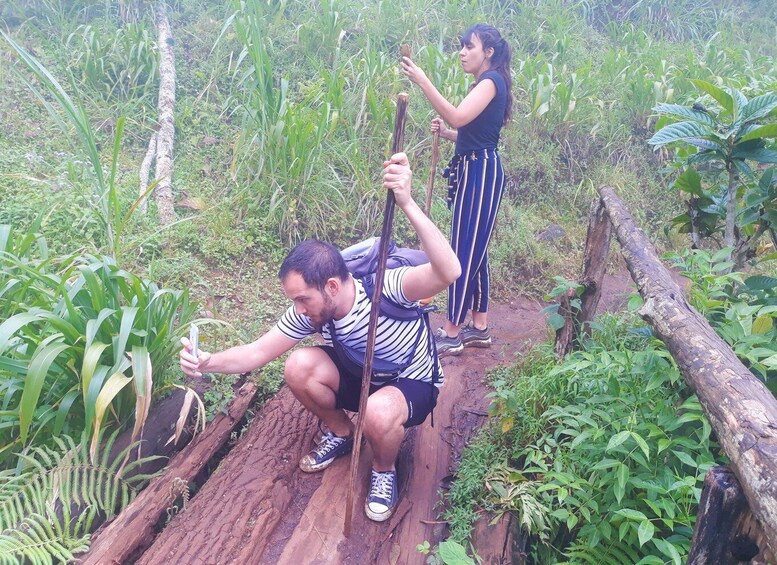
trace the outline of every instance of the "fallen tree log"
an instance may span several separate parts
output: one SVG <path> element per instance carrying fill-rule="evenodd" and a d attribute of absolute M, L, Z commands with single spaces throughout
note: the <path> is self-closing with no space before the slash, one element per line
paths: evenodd
<path fill-rule="evenodd" d="M 687 565 L 705 565 L 711 563 L 722 565 L 735 565 L 744 562 L 754 565 L 764 565 L 776 563 L 775 556 L 769 552 L 764 540 L 763 531 L 751 513 L 740 485 L 733 472 L 727 467 L 718 466 L 711 469 L 706 474 L 700 502 L 698 515 Z"/>
<path fill-rule="evenodd" d="M 82 565 L 99 565 L 109 563 L 122 563 L 139 548 L 149 543 L 153 537 L 153 529 L 163 512 L 173 504 L 194 477 L 229 438 L 233 429 L 242 418 L 255 396 L 258 387 L 252 382 L 247 382 L 240 388 L 227 413 L 218 415 L 209 426 L 184 449 L 173 458 L 164 473 L 155 479 L 111 522 L 96 534 L 89 550 L 79 561 Z"/>
<path fill-rule="evenodd" d="M 321 481 L 321 475 L 303 476 L 297 472 L 299 459 L 312 448 L 310 440 L 316 432 L 316 420 L 293 396 L 287 386 L 283 388 L 257 415 L 238 443 L 222 461 L 219 467 L 185 509 L 172 520 L 136 563 L 140 565 L 164 563 L 232 563 L 249 564 L 259 562 L 269 537 L 293 502 L 298 481 Z"/>
<path fill-rule="evenodd" d="M 602 201 L 611 220 L 629 270 L 645 302 L 639 314 L 652 326 L 655 333 L 665 344 L 677 363 L 686 381 L 698 397 L 742 487 L 751 510 L 762 526 L 772 551 L 777 547 L 777 398 L 745 367 L 732 350 L 716 333 L 707 322 L 686 300 L 682 290 L 659 260 L 652 245 L 634 221 L 612 188 L 604 187 L 600 189 Z"/>

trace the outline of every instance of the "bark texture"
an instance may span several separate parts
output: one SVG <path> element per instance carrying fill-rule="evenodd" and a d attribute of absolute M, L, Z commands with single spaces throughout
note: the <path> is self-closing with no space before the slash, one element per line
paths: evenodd
<path fill-rule="evenodd" d="M 622 202 L 611 188 L 604 187 L 599 190 L 604 204 L 611 219 L 627 265 L 644 301 L 640 314 L 653 328 L 675 359 L 686 381 L 697 395 L 743 489 L 751 510 L 763 527 L 772 551 L 777 545 L 777 401 L 767 388 L 744 366 L 731 349 L 715 332 L 703 317 L 688 304 L 682 290 L 672 279 L 667 269 L 660 262 L 651 243 L 637 227 Z"/>
<path fill-rule="evenodd" d="M 174 503 L 177 498 L 183 494 L 188 484 L 217 451 L 229 438 L 232 430 L 242 418 L 258 390 L 253 382 L 248 382 L 240 389 L 236 398 L 230 406 L 228 414 L 220 415 L 186 448 L 173 458 L 164 473 L 152 481 L 121 514 L 93 537 L 90 550 L 78 561 L 83 565 L 103 565 L 107 563 L 123 563 L 139 548 L 149 543 L 153 537 L 153 530 L 163 512 Z"/>
<path fill-rule="evenodd" d="M 178 514 L 137 562 L 141 564 L 176 563 L 234 563 L 247 564 L 259 562 L 269 536 L 278 524 L 292 501 L 298 477 L 296 472 L 298 461 L 312 446 L 311 441 L 317 430 L 315 419 L 294 399 L 288 388 L 284 389 L 263 409 L 240 440 L 182 513 Z M 330 500 L 324 506 L 332 511 L 333 506 Z M 338 520 L 336 526 L 341 529 L 342 522 Z M 187 526 L 179 527 L 184 522 Z"/>
<path fill-rule="evenodd" d="M 149 175 L 151 164 L 155 159 L 157 143 L 157 134 L 156 132 L 150 137 L 148 149 L 141 164 L 139 175 L 140 178 L 139 193 L 140 204 L 138 206 L 138 211 L 145 215 L 147 208 L 147 195 L 149 183 Z"/>
<path fill-rule="evenodd" d="M 581 336 L 589 332 L 589 324 L 595 316 L 601 294 L 601 290 L 608 259 L 612 229 L 610 220 L 599 197 L 591 203 L 589 221 L 585 246 L 582 277 L 580 283 L 584 288 L 580 298 L 580 308 L 573 307 L 571 301 L 576 297 L 573 289 L 560 299 L 559 315 L 564 316 L 565 325 L 556 331 L 555 353 L 562 358 L 577 347 Z"/>
<path fill-rule="evenodd" d="M 174 219 L 174 200 L 172 186 L 174 134 L 175 132 L 174 121 L 176 76 L 172 34 L 165 3 L 161 1 L 158 6 L 157 21 L 159 36 L 160 64 L 159 70 L 160 76 L 160 84 L 158 104 L 159 118 L 159 130 L 157 138 L 155 178 L 159 181 L 155 189 L 160 225 L 170 225 Z"/>
<path fill-rule="evenodd" d="M 612 225 L 603 204 L 601 199 L 595 199 L 591 204 L 588 229 L 584 255 L 583 272 L 581 283 L 585 288 L 581 296 L 581 306 L 578 321 L 580 331 L 584 334 L 589 331 L 589 323 L 595 316 L 600 299 L 603 281 L 609 253 L 612 229 Z"/>
<path fill-rule="evenodd" d="M 706 473 L 692 544 L 687 563 L 689 565 L 703 565 L 711 563 L 722 565 L 734 565 L 744 562 L 754 565 L 764 565 L 775 562 L 775 556 L 769 552 L 765 542 L 762 530 L 750 511 L 742 489 L 733 472 L 726 467 L 714 467 Z"/>

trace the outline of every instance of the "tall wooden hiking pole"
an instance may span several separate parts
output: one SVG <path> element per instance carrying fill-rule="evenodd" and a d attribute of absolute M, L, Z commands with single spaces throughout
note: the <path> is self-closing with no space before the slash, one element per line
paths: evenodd
<path fill-rule="evenodd" d="M 388 190 L 381 233 L 378 263 L 375 279 L 369 323 L 358 415 L 356 424 L 350 470 L 349 486 L 346 495 L 346 507 L 344 525 L 344 537 L 349 537 L 351 528 L 353 505 L 353 496 L 356 489 L 356 485 L 363 428 L 364 412 L 369 394 L 371 380 L 379 310 L 379 302 L 382 292 L 387 261 L 388 246 L 391 236 L 395 205 L 395 198 L 392 190 Z M 398 96 L 393 136 L 392 154 L 399 152 L 403 149 L 408 94 L 401 92 Z"/>
<path fill-rule="evenodd" d="M 437 163 L 439 158 L 439 131 L 433 132 L 432 145 L 431 168 L 427 185 L 426 200 L 424 210 L 425 216 L 430 217 L 430 213 L 435 176 Z"/>

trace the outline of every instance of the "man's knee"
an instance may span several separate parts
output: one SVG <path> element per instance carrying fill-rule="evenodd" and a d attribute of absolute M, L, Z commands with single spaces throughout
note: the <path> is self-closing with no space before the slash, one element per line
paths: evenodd
<path fill-rule="evenodd" d="M 369 396 L 365 412 L 365 431 L 374 434 L 383 434 L 402 426 L 407 419 L 407 403 L 402 393 L 394 387 L 386 387 Z"/>
<path fill-rule="evenodd" d="M 317 347 L 306 347 L 293 351 L 287 359 L 284 368 L 284 378 L 288 386 L 293 390 L 315 381 L 330 381 L 337 378 L 337 369 L 327 354 Z"/>

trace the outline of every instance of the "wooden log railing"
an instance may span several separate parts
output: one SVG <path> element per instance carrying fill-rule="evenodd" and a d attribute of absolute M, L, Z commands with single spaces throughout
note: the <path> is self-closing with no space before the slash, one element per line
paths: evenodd
<path fill-rule="evenodd" d="M 586 289 L 600 287 L 609 246 L 609 234 L 601 225 L 611 224 L 629 270 L 644 301 L 639 313 L 651 326 L 673 356 L 686 382 L 697 396 L 722 447 L 729 459 L 735 482 L 739 484 L 749 509 L 742 510 L 743 517 L 751 512 L 761 529 L 758 533 L 746 519 L 724 521 L 738 532 L 719 533 L 715 536 L 703 535 L 697 529 L 691 554 L 694 563 L 705 563 L 704 555 L 710 555 L 709 550 L 699 546 L 726 535 L 728 540 L 737 537 L 747 521 L 747 541 L 761 544 L 759 559 L 752 562 L 769 562 L 777 551 L 777 399 L 743 364 L 728 345 L 686 300 L 684 292 L 661 263 L 651 243 L 637 226 L 623 203 L 612 188 L 602 186 L 592 208 L 582 283 Z M 705 504 L 700 505 L 698 527 L 707 521 L 701 518 L 715 505 L 708 501 L 718 495 L 711 492 L 721 482 L 707 476 Z M 593 317 L 593 310 L 581 308 L 573 327 L 580 328 Z M 575 334 L 568 338 L 571 347 L 578 340 Z M 556 351 L 562 353 L 566 349 L 557 343 Z M 715 563 L 729 563 L 722 559 Z"/>

